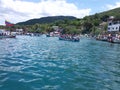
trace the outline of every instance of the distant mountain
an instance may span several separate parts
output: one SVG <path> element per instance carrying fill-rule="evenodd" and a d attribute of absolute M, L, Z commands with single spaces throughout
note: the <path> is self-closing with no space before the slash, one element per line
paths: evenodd
<path fill-rule="evenodd" d="M 48 17 L 44 17 L 36 19 L 31 19 L 27 21 L 18 23 L 16 24 L 21 25 L 33 25 L 37 23 L 42 24 L 48 23 L 52 23 L 56 21 L 68 19 L 66 20 L 72 20 L 76 19 L 76 17 L 70 16 L 50 16 Z"/>

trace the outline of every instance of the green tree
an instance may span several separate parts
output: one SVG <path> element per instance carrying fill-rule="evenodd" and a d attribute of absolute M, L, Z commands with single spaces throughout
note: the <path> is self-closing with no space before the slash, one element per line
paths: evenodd
<path fill-rule="evenodd" d="M 84 22 L 83 27 L 84 28 L 82 32 L 83 33 L 90 33 L 92 31 L 92 27 L 93 27 L 92 23 L 88 22 Z"/>

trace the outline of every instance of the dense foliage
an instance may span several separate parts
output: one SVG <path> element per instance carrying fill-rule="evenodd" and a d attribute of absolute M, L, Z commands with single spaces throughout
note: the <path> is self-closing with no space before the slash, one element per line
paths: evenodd
<path fill-rule="evenodd" d="M 72 20 L 77 19 L 75 17 L 71 16 L 51 16 L 47 17 L 43 17 L 38 19 L 32 19 L 24 22 L 16 23 L 19 25 L 33 25 L 37 23 L 42 24 L 47 24 L 45 23 L 49 24 L 47 23 L 52 23 L 59 20 L 64 20 L 65 19 Z"/>

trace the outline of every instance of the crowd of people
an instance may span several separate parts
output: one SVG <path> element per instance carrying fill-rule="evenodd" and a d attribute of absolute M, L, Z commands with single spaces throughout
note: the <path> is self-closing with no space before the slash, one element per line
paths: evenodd
<path fill-rule="evenodd" d="M 97 35 L 99 36 L 95 38 L 98 40 L 106 41 L 110 42 L 114 42 L 114 40 L 119 40 L 120 42 L 120 34 L 106 34 L 102 35 Z"/>
<path fill-rule="evenodd" d="M 61 34 L 59 38 L 61 40 L 74 41 L 79 41 L 80 40 L 79 35 L 66 34 Z"/>

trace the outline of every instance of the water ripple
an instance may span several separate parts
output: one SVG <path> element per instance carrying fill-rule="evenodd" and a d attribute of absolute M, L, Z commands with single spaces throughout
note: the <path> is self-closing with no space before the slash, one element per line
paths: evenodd
<path fill-rule="evenodd" d="M 74 90 L 119 90 L 120 86 L 120 54 L 120 49 L 119 44 L 112 44 L 105 42 L 101 42 L 89 39 L 81 39 L 78 43 L 63 41 L 59 41 L 58 38 L 54 37 L 46 38 L 44 35 L 40 37 L 21 36 L 17 36 L 17 38 L 15 39 L 8 39 L 0 40 L 0 48 L 1 52 L 0 53 L 0 90 L 69 90 L 67 89 Z"/>

